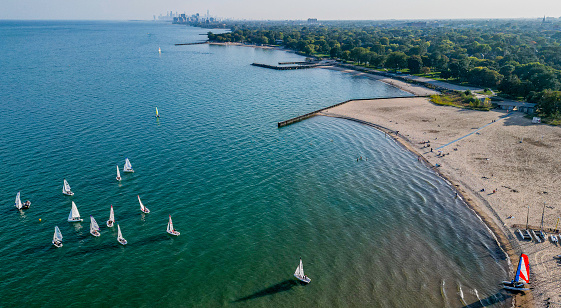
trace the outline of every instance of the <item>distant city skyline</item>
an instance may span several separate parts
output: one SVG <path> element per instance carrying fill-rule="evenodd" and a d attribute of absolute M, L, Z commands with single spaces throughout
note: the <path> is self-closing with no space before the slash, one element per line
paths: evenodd
<path fill-rule="evenodd" d="M 76 20 L 129 20 L 133 19 L 152 20 L 154 15 L 164 15 L 170 11 L 190 14 L 199 13 L 203 15 L 209 10 L 211 15 L 229 19 L 276 20 L 304 20 L 308 18 L 316 18 L 320 20 L 377 20 L 400 19 L 447 19 L 492 18 L 516 18 L 561 17 L 561 1 L 553 0 L 538 0 L 530 2 L 519 0 L 483 0 L 461 1 L 427 0 L 423 1 L 403 0 L 392 1 L 372 0 L 350 0 L 343 2 L 328 0 L 321 2 L 306 0 L 291 0 L 268 2 L 253 0 L 240 0 L 236 1 L 226 0 L 191 1 L 169 0 L 156 1 L 140 0 L 124 0 L 116 1 L 104 0 L 92 1 L 78 0 L 74 1 L 62 0 L 1 0 L 0 5 L 0 19 L 53 19 Z"/>

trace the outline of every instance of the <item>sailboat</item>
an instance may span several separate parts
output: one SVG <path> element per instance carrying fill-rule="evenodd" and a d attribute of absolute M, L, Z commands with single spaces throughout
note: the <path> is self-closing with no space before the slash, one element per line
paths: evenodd
<path fill-rule="evenodd" d="M 171 217 L 171 215 L 169 215 L 169 219 L 167 227 L 167 233 L 171 234 L 172 235 L 179 236 L 180 234 L 180 232 L 179 232 L 174 229 Z"/>
<path fill-rule="evenodd" d="M 64 179 L 63 184 L 62 193 L 66 195 L 73 196 L 74 194 L 71 190 L 71 188 L 66 180 L 67 179 Z"/>
<path fill-rule="evenodd" d="M 24 203 L 21 202 L 20 196 L 20 192 L 18 192 L 16 196 L 15 202 L 14 206 L 19 210 L 23 209 L 27 209 L 30 207 L 31 203 L 29 200 Z"/>
<path fill-rule="evenodd" d="M 21 210 L 23 207 L 23 205 L 20 198 L 20 192 L 18 192 L 16 196 L 15 202 L 14 206 L 19 210 Z"/>
<path fill-rule="evenodd" d="M 131 164 L 128 158 L 126 158 L 125 164 L 123 170 L 125 172 L 132 173 L 135 171 L 132 168 Z"/>
<path fill-rule="evenodd" d="M 99 234 L 100 229 L 99 226 L 93 216 L 90 215 L 90 221 L 91 219 L 90 226 L 90 232 L 93 236 L 98 237 L 100 236 L 100 232 Z"/>
<path fill-rule="evenodd" d="M 529 278 L 530 273 L 529 262 L 528 256 L 524 254 L 521 254 L 517 271 L 515 276 L 513 280 L 509 282 L 507 281 L 503 281 L 504 288 L 508 290 L 517 291 L 526 291 L 530 288 L 525 288 L 524 284 L 529 284 Z"/>
<path fill-rule="evenodd" d="M 159 52 L 161 55 L 161 48 L 159 46 Z"/>
<path fill-rule="evenodd" d="M 68 217 L 68 221 L 71 222 L 80 222 L 84 220 L 82 219 L 81 219 L 76 205 L 74 201 L 72 201 L 72 208 Z"/>
<path fill-rule="evenodd" d="M 120 227 L 118 224 L 118 237 L 117 239 L 120 244 L 125 245 L 127 244 L 127 241 L 123 238 Z"/>
<path fill-rule="evenodd" d="M 117 164 L 116 168 L 117 172 L 117 176 L 116 179 L 117 181 L 121 181 L 120 170 L 119 171 L 119 167 Z"/>
<path fill-rule="evenodd" d="M 158 109 L 156 106 L 156 118 L 157 118 L 161 117 L 159 115 Z"/>
<path fill-rule="evenodd" d="M 59 248 L 63 246 L 62 241 L 63 237 L 58 226 L 55 226 L 55 230 L 52 242 L 55 247 Z"/>
<path fill-rule="evenodd" d="M 114 225 L 115 220 L 114 217 L 114 211 L 112 206 L 111 204 L 110 215 L 109 220 L 108 220 L 106 224 L 107 224 L 107 227 L 113 227 Z"/>
<path fill-rule="evenodd" d="M 300 257 L 300 262 L 294 274 L 295 277 L 299 280 L 305 283 L 308 283 L 312 280 L 304 274 L 302 259 Z"/>
<path fill-rule="evenodd" d="M 140 197 L 138 196 L 140 195 L 137 195 L 140 206 L 140 210 L 144 213 L 146 214 L 151 212 L 150 211 L 147 207 L 145 207 L 141 201 Z"/>

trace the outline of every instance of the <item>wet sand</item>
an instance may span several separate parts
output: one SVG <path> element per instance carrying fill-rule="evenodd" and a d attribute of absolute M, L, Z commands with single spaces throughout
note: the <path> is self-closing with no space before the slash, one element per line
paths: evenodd
<path fill-rule="evenodd" d="M 561 272 L 561 264 L 552 257 L 561 253 L 561 248 L 549 241 L 542 243 L 523 241 L 514 234 L 513 224 L 526 224 L 526 208 L 530 207 L 529 224 L 540 227 L 543 206 L 545 201 L 544 227 L 554 227 L 560 213 L 559 208 L 561 176 L 561 128 L 540 124 L 533 124 L 519 112 L 508 114 L 504 111 L 474 111 L 432 104 L 424 97 L 378 100 L 366 100 L 354 101 L 323 111 L 320 115 L 348 118 L 375 124 L 410 150 L 452 183 L 467 203 L 482 219 L 494 233 L 502 247 L 510 256 L 513 267 L 517 266 L 520 251 L 529 255 L 533 275 L 531 279 L 532 292 L 516 297 L 516 307 L 547 307 L 547 303 L 560 303 L 561 283 L 557 277 Z M 499 282 L 513 277 L 496 277 Z"/>

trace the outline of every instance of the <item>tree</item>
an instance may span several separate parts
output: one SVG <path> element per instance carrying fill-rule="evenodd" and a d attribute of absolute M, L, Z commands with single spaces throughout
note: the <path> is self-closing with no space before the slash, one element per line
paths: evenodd
<path fill-rule="evenodd" d="M 496 71 L 490 69 L 486 67 L 477 67 L 469 71 L 468 78 L 469 82 L 476 85 L 488 87 L 496 87 L 502 79 L 503 76 Z"/>
<path fill-rule="evenodd" d="M 418 55 L 414 55 L 410 57 L 409 57 L 407 61 L 408 67 L 411 74 L 417 74 L 421 73 L 421 70 L 423 66 L 423 63 L 421 57 Z"/>
<path fill-rule="evenodd" d="M 392 68 L 397 70 L 401 68 L 403 68 L 407 66 L 407 56 L 405 53 L 401 52 L 393 52 L 388 55 L 388 56 L 386 60 L 386 65 L 388 68 Z"/>
<path fill-rule="evenodd" d="M 559 117 L 561 114 L 561 91 L 544 90 L 540 92 L 533 95 L 529 100 L 530 101 L 537 103 L 536 110 L 539 114 L 546 116 L 554 116 Z"/>

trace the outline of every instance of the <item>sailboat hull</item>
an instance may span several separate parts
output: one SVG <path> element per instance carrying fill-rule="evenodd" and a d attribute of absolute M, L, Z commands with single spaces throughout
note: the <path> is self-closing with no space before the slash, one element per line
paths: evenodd
<path fill-rule="evenodd" d="M 68 196 L 72 196 L 75 194 L 73 192 L 69 191 L 63 191 L 63 194 Z"/>
<path fill-rule="evenodd" d="M 121 177 L 116 177 L 117 182 L 118 181 L 121 181 Z"/>
<path fill-rule="evenodd" d="M 306 284 L 311 282 L 311 279 L 308 277 L 305 278 L 301 276 L 295 274 L 294 276 L 300 281 L 306 283 Z"/>
<path fill-rule="evenodd" d="M 167 233 L 171 235 L 178 236 L 180 235 L 180 232 L 176 231 L 167 231 Z"/>
<path fill-rule="evenodd" d="M 134 170 L 132 169 L 125 169 L 127 170 L 123 170 L 123 172 L 128 173 L 134 173 Z"/>
<path fill-rule="evenodd" d="M 110 228 L 114 226 L 114 222 L 110 220 L 108 220 L 106 224 L 108 228 L 109 226 Z"/>
<path fill-rule="evenodd" d="M 53 245 L 58 248 L 62 247 L 63 246 L 62 242 L 52 241 Z"/>
<path fill-rule="evenodd" d="M 68 222 L 82 222 L 83 220 L 84 219 L 76 218 L 71 218 L 73 219 L 68 219 Z"/>
<path fill-rule="evenodd" d="M 93 231 L 92 233 L 92 231 L 89 233 L 95 237 L 99 237 L 100 235 L 101 234 L 97 231 Z"/>
<path fill-rule="evenodd" d="M 528 288 L 520 287 L 504 286 L 504 289 L 512 291 L 529 291 L 530 289 Z"/>
<path fill-rule="evenodd" d="M 24 202 L 26 203 L 22 203 L 22 205 L 21 209 L 29 209 L 29 208 L 31 204 L 31 202 L 29 201 Z"/>
<path fill-rule="evenodd" d="M 118 242 L 122 245 L 127 245 L 127 241 L 124 239 L 118 239 Z"/>
<path fill-rule="evenodd" d="M 149 209 L 145 207 L 144 209 L 141 209 L 141 213 L 142 212 L 146 214 L 151 212 L 150 211 Z"/>

